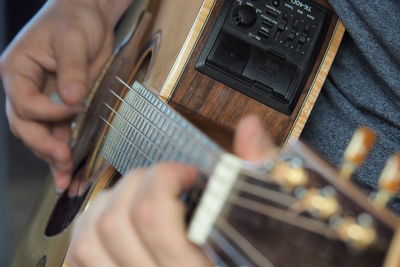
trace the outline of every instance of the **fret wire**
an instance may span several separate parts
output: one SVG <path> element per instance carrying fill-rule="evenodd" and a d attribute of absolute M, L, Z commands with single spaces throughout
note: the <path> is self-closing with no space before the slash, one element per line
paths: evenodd
<path fill-rule="evenodd" d="M 137 128 L 131 123 L 121 114 L 117 111 L 111 107 L 106 103 L 105 102 L 106 107 L 111 110 L 111 112 L 117 115 L 129 125 L 130 125 L 131 128 L 129 129 L 135 129 L 137 133 L 147 140 L 151 141 L 151 139 L 147 137 Z M 162 149 L 157 145 L 154 146 L 157 150 L 162 151 Z"/>
<path fill-rule="evenodd" d="M 124 162 L 129 163 L 131 162 L 126 160 L 128 156 L 131 160 L 138 156 L 133 157 L 125 152 L 122 148 L 123 142 L 119 142 L 111 141 L 112 144 L 114 144 L 112 148 L 113 152 L 118 151 L 118 154 L 117 159 L 112 160 L 115 162 L 120 162 L 122 157 L 123 159 L 123 163 L 118 165 L 122 169 L 127 169 L 127 164 Z M 107 121 L 102 117 L 101 118 L 102 120 L 109 125 L 114 132 L 113 133 L 117 133 L 121 138 L 122 136 L 122 141 L 128 141 L 129 145 L 134 147 L 134 151 L 137 153 L 141 153 L 142 157 L 144 155 L 148 159 L 149 165 L 155 162 L 149 158 L 140 148 L 140 146 L 138 146 L 133 143 L 124 135 L 116 128 L 114 127 Z M 165 156 L 165 159 L 171 159 L 171 154 L 175 151 L 169 147 L 171 146 L 166 145 L 169 149 L 164 153 L 161 153 L 160 156 L 163 157 Z M 115 140 L 118 138 L 110 138 L 106 140 L 107 146 L 110 147 L 109 140 Z M 140 166 L 147 165 L 146 162 L 141 163 L 143 164 L 139 164 L 134 167 Z M 135 134 L 140 133 L 137 131 L 135 131 Z M 176 158 L 177 161 L 180 158 Z M 140 163 L 140 160 L 136 161 Z"/>
<path fill-rule="evenodd" d="M 110 158 L 110 163 L 121 162 L 121 160 L 122 156 L 125 160 L 126 158 L 125 152 L 122 151 L 121 147 L 123 143 L 124 142 L 118 142 L 114 141 L 117 140 L 115 136 L 114 138 L 107 140 L 106 141 L 106 145 L 109 146 L 109 150 L 111 149 L 113 155 L 117 154 L 117 156 L 115 157 L 110 157 L 110 154 L 105 154 L 105 158 Z M 121 169 L 125 169 L 124 163 L 120 164 L 119 163 L 121 173 L 123 173 L 125 172 Z M 119 135 L 114 131 L 112 131 L 111 133 L 114 137 L 114 135 Z M 112 146 L 112 150 L 111 148 Z"/>
<path fill-rule="evenodd" d="M 113 160 L 115 161 L 116 160 L 118 161 L 120 157 L 120 153 L 115 153 L 115 150 L 113 149 L 111 150 L 111 147 L 115 148 L 119 146 L 117 145 L 120 144 L 115 141 L 116 140 L 114 136 L 118 134 L 115 132 L 110 132 L 110 137 L 113 137 L 107 139 L 106 142 L 109 148 L 110 149 L 107 149 L 112 151 L 115 156 L 116 154 L 116 159 L 114 156 Z M 117 152 L 119 151 L 118 149 Z"/>
<path fill-rule="evenodd" d="M 126 154 L 125 157 L 127 157 L 131 160 L 128 161 L 128 164 L 131 163 L 130 165 L 135 165 L 131 167 L 128 167 L 128 165 L 124 166 L 120 165 L 124 168 L 122 169 L 126 169 L 126 170 L 134 168 L 138 166 L 143 166 L 144 164 L 140 162 L 142 160 L 132 154 Z M 119 150 L 122 154 L 122 152 L 119 147 L 114 147 L 114 149 Z M 125 173 L 124 171 L 123 173 Z"/>
<path fill-rule="evenodd" d="M 113 130 L 114 131 L 110 131 L 110 136 L 112 137 L 110 142 L 108 142 L 110 147 L 109 149 L 111 153 L 108 155 L 116 155 L 116 156 L 111 158 L 111 159 L 113 163 L 118 162 L 120 162 L 122 157 L 124 156 L 124 154 L 120 148 L 123 143 L 123 142 L 118 141 L 120 136 L 120 135 L 117 131 Z"/>
<path fill-rule="evenodd" d="M 137 131 L 129 131 L 131 132 L 129 140 L 133 140 L 138 139 L 142 142 L 137 142 L 137 146 L 133 147 L 133 149 L 129 148 L 121 164 L 119 161 L 117 165 L 121 165 L 123 168 L 128 169 L 128 165 L 132 165 L 129 159 L 126 155 L 131 155 L 138 158 L 138 164 L 140 164 L 135 166 L 142 166 L 147 165 L 148 160 L 147 162 L 146 159 L 141 155 L 144 155 L 142 147 L 143 147 L 144 140 L 137 135 L 141 132 Z M 156 161 L 153 159 L 149 162 L 152 163 Z M 129 147 L 132 147 L 132 145 L 128 144 Z M 147 152 L 146 155 L 150 158 L 152 158 L 147 155 Z"/>
<path fill-rule="evenodd" d="M 127 154 L 126 150 L 126 146 L 125 142 L 118 142 L 119 141 L 118 139 L 114 139 L 117 140 L 117 144 L 118 143 L 117 148 L 120 148 L 119 159 L 116 161 L 121 163 L 121 166 L 123 166 L 127 163 L 125 162 L 126 158 L 125 155 Z M 119 129 L 119 132 L 124 134 L 124 135 L 128 140 L 126 133 L 127 133 L 126 130 L 123 125 L 121 120 L 115 120 L 115 124 L 114 125 L 116 129 Z"/>
<path fill-rule="evenodd" d="M 145 158 L 140 155 L 139 150 L 135 149 L 135 147 L 132 148 L 133 152 L 134 153 L 126 153 L 122 150 L 120 146 L 114 146 L 113 149 L 113 153 L 118 152 L 118 153 L 123 155 L 124 161 L 123 163 L 112 158 L 113 163 L 114 162 L 118 162 L 118 164 L 114 164 L 114 165 L 122 174 L 126 173 L 129 169 L 134 168 L 138 166 L 143 166 L 147 164 L 145 163 L 150 162 L 147 160 L 146 162 Z M 132 146 L 131 144 L 127 144 L 127 146 Z"/>
<path fill-rule="evenodd" d="M 248 255 L 249 258 L 255 262 L 257 266 L 274 267 L 274 265 L 259 251 L 239 232 L 224 218 L 221 217 L 218 221 L 217 224 L 221 230 L 221 231 L 225 232 L 226 235 L 235 242 L 235 243 L 244 253 Z"/>
<path fill-rule="evenodd" d="M 142 133 L 141 134 L 140 129 L 139 129 L 126 119 L 122 114 L 111 107 L 106 103 L 104 103 L 109 110 L 113 113 L 114 113 L 126 123 L 130 125 L 130 129 L 131 129 L 140 135 L 144 138 L 149 142 L 153 143 L 156 145 L 152 147 L 155 147 L 160 153 L 161 151 L 160 155 L 162 155 L 163 150 L 160 146 L 153 142 L 151 142 L 152 140 L 148 137 Z M 183 150 L 179 148 L 179 144 L 177 144 L 175 140 L 171 139 L 168 135 L 164 135 L 163 136 L 174 144 L 175 148 L 173 151 L 171 147 L 171 152 L 175 151 L 175 150 L 180 152 L 184 155 L 189 156 L 187 157 L 191 158 L 193 163 L 196 163 L 197 159 L 193 154 L 193 153 L 183 151 Z M 141 114 L 137 113 L 135 114 L 139 115 Z M 147 121 L 146 119 L 142 117 L 143 119 Z M 167 147 L 169 143 L 166 143 Z"/>
<path fill-rule="evenodd" d="M 124 99 L 122 98 L 112 90 L 108 90 L 117 98 L 125 104 L 127 105 L 134 110 L 135 110 L 138 115 L 151 124 L 152 124 L 155 129 L 159 129 L 158 128 L 153 122 L 142 115 L 140 111 L 129 103 Z M 219 158 L 219 155 L 215 153 L 216 152 L 212 150 L 202 144 L 198 141 L 199 139 L 198 138 L 190 141 L 194 141 L 197 145 L 201 145 L 201 147 L 206 149 L 211 152 L 210 156 L 211 156 L 215 159 Z M 174 144 L 177 144 L 175 140 L 168 135 L 162 131 L 158 131 L 158 133 L 162 134 L 164 137 L 170 140 L 174 140 Z M 168 120 L 168 118 L 164 116 L 163 117 L 167 119 L 162 122 L 164 122 L 161 127 L 162 130 L 162 127 L 168 122 L 172 122 L 176 125 L 175 121 Z M 189 153 L 190 151 L 190 147 L 188 146 L 184 146 Z M 186 130 L 185 132 L 189 134 L 192 134 Z M 166 115 L 163 113 L 159 113 L 164 115 Z M 181 127 L 180 127 L 178 128 L 185 129 Z"/>
<path fill-rule="evenodd" d="M 152 103 L 149 101 L 138 92 L 118 77 L 116 77 L 119 82 L 120 82 L 143 101 L 147 102 L 148 104 L 152 105 L 159 114 L 164 117 L 170 122 L 177 128 L 181 131 L 183 131 L 190 134 L 185 128 L 178 124 L 173 120 L 166 115 L 153 103 Z M 201 144 L 202 143 L 198 141 L 199 137 L 195 135 L 194 136 L 195 139 L 193 141 Z M 147 93 L 158 99 L 154 94 L 147 90 Z M 204 147 L 207 149 L 211 151 L 209 152 L 216 153 L 207 147 Z M 166 111 L 171 113 L 170 109 Z M 176 113 L 174 113 L 172 114 L 176 116 Z M 118 96 L 116 96 L 120 99 L 122 99 Z M 127 104 L 131 106 L 129 103 Z"/>
<path fill-rule="evenodd" d="M 115 162 L 120 162 L 121 166 L 126 166 L 126 159 L 125 155 L 127 154 L 126 150 L 126 146 L 122 140 L 122 142 L 118 142 L 118 139 L 120 138 L 116 138 L 118 145 L 116 146 L 120 148 L 119 159 Z M 117 119 L 116 121 L 115 119 L 115 125 L 114 125 L 116 129 L 120 129 L 119 132 L 124 134 L 125 138 L 128 139 L 125 133 L 127 133 L 126 129 L 124 129 L 122 122 L 122 121 Z"/>
<path fill-rule="evenodd" d="M 238 196 L 234 196 L 229 199 L 229 204 L 232 205 L 238 206 L 251 211 L 274 219 L 303 229 L 331 239 L 336 239 L 336 235 L 334 231 L 328 226 L 324 223 L 320 221 L 315 219 L 302 216 L 295 212 L 290 211 L 277 208 L 270 205 Z"/>
<path fill-rule="evenodd" d="M 124 134 L 122 133 L 117 129 L 103 117 L 100 115 L 99 115 L 102 120 L 116 132 L 123 138 L 123 140 L 127 141 L 132 145 L 145 156 L 148 160 L 152 162 L 153 160 L 147 156 L 145 152 L 143 151 L 127 138 L 126 138 Z"/>

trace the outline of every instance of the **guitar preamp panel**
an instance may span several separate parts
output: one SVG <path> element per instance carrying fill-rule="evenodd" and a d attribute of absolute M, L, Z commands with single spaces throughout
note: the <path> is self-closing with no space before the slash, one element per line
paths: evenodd
<path fill-rule="evenodd" d="M 206 43 L 196 63 L 196 69 L 206 75 L 222 83 L 287 115 L 291 114 L 304 87 L 322 45 L 331 15 L 331 11 L 311 1 L 301 0 L 226 0 L 220 14 Z"/>

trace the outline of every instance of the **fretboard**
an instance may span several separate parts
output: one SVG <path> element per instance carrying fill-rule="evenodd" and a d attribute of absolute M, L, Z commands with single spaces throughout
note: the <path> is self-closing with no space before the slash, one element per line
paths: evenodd
<path fill-rule="evenodd" d="M 122 174 L 134 168 L 148 166 L 161 161 L 176 161 L 197 166 L 202 173 L 207 174 L 211 174 L 215 166 L 221 157 L 223 150 L 180 115 L 143 86 L 137 81 L 131 87 L 121 81 L 128 89 L 126 95 L 122 98 L 110 91 L 111 96 L 119 99 L 122 103 L 117 110 L 109 106 L 107 106 L 114 115 L 111 123 L 100 117 L 109 125 L 109 129 L 104 141 L 101 151 L 102 156 Z"/>

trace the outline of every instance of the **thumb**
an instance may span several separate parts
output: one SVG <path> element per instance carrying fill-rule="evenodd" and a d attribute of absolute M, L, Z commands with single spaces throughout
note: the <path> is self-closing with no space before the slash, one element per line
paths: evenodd
<path fill-rule="evenodd" d="M 270 136 L 267 133 L 264 128 L 260 119 L 254 115 L 250 115 L 241 120 L 239 124 L 235 133 L 234 140 L 234 144 L 233 149 L 235 154 L 244 159 L 255 162 L 269 158 L 273 158 L 276 154 L 278 150 Z"/>
<path fill-rule="evenodd" d="M 57 79 L 58 91 L 63 101 L 67 104 L 72 106 L 81 104 L 88 93 L 88 70 L 89 60 L 87 39 L 84 35 L 77 32 L 72 32 L 66 34 L 56 42 L 55 50 L 57 63 Z"/>

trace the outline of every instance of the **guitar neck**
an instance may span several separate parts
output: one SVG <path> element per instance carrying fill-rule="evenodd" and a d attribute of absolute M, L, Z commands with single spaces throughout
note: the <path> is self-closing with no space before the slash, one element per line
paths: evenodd
<path fill-rule="evenodd" d="M 207 175 L 211 174 L 224 151 L 185 119 L 138 82 L 130 86 L 121 81 L 128 88 L 127 92 L 123 98 L 110 91 L 110 97 L 116 97 L 120 105 L 117 109 L 106 104 L 111 113 L 109 120 L 102 117 L 100 118 L 110 127 L 104 140 L 101 152 L 102 156 L 122 174 L 124 174 L 131 169 L 150 165 L 162 161 L 176 161 L 197 166 L 201 172 Z"/>

